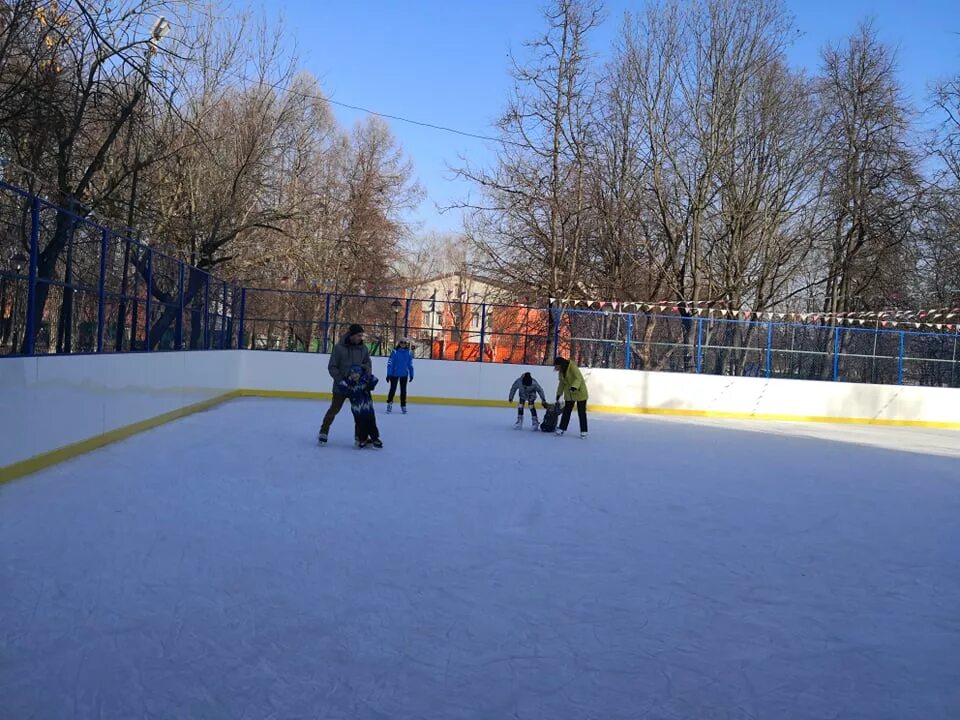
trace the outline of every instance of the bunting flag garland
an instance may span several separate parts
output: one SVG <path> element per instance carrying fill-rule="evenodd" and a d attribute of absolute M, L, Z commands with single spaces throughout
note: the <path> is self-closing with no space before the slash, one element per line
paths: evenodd
<path fill-rule="evenodd" d="M 661 299 L 654 301 L 629 301 L 550 297 L 551 307 L 575 310 L 582 309 L 607 313 L 634 313 L 657 314 L 750 321 L 780 321 L 788 323 L 810 323 L 830 326 L 835 325 L 856 328 L 909 328 L 960 333 L 960 325 L 955 322 L 960 316 L 960 308 L 929 308 L 916 310 L 894 309 L 832 312 L 812 311 L 814 312 L 758 310 L 725 306 L 722 300 L 716 299 L 698 301 Z"/>

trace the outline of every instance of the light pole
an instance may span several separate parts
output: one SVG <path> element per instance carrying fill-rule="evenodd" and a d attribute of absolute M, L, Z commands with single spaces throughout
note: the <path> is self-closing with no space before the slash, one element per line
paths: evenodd
<path fill-rule="evenodd" d="M 430 359 L 433 359 L 434 337 L 434 329 L 436 325 L 436 301 L 437 289 L 435 288 L 432 293 L 431 300 L 430 329 Z"/>
<path fill-rule="evenodd" d="M 395 299 L 391 304 L 393 310 L 394 316 L 394 345 L 398 345 L 398 323 L 399 313 L 401 308 L 401 304 L 399 300 Z"/>
<path fill-rule="evenodd" d="M 161 15 L 153 25 L 146 52 L 141 92 L 145 93 L 147 89 L 151 64 L 154 55 L 158 52 L 159 44 L 172 28 L 171 24 Z M 129 235 L 134 234 L 135 210 L 140 166 L 141 134 L 138 126 L 131 125 L 131 131 L 136 133 L 134 147 L 134 163 L 131 178 L 131 188 L 128 206 L 127 227 Z M 126 309 L 126 299 L 128 284 L 128 270 L 130 259 L 130 247 L 131 237 L 126 237 L 124 244 L 124 257 L 116 337 L 116 351 L 121 351 L 123 338 Z M 133 324 L 131 339 L 131 350 L 135 343 L 137 328 L 137 316 L 138 303 L 135 297 Z M 137 112 L 131 123 L 139 123 L 143 121 L 142 113 Z M 149 343 L 149 318 L 146 318 L 145 343 Z M 138 102 L 138 107 L 143 101 L 142 97 Z M 151 290 L 148 282 L 147 293 Z"/>

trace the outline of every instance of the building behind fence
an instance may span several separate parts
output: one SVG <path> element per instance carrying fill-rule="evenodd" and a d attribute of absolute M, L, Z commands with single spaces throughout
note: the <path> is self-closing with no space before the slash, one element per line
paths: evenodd
<path fill-rule="evenodd" d="M 339 341 L 350 323 L 363 323 L 373 354 L 386 355 L 401 336 L 411 337 L 418 357 L 481 362 L 547 364 L 558 350 L 586 366 L 725 375 L 960 387 L 957 326 L 935 332 L 767 321 L 743 320 L 676 314 L 632 313 L 497 303 L 490 287 L 461 275 L 433 278 L 394 297 L 238 286 L 11 185 L 0 182 L 0 356 L 185 350 L 244 349 L 326 353 Z"/>

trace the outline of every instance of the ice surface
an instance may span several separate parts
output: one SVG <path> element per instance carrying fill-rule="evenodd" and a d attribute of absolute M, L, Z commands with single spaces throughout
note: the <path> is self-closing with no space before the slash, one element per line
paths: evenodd
<path fill-rule="evenodd" d="M 956 447 L 960 435 L 881 428 L 851 429 L 853 443 L 813 438 L 803 425 L 745 432 L 740 425 L 593 415 L 590 440 L 513 431 L 514 411 L 412 406 L 409 416 L 378 414 L 386 449 L 354 450 L 348 412 L 336 419 L 329 447 L 314 445 L 324 403 L 253 399 L 232 402 L 0 487 L 0 718 L 136 718 L 405 720 L 415 718 L 628 719 L 941 719 L 960 717 L 960 458 L 877 447 Z M 830 426 L 833 440 L 845 438 L 846 428 Z"/>

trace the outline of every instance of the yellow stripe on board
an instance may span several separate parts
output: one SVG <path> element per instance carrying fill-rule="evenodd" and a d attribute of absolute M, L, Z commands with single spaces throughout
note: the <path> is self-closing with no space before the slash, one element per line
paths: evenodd
<path fill-rule="evenodd" d="M 869 425 L 950 429 L 960 429 L 960 422 L 930 421 L 848 417 L 815 416 L 735 412 L 731 411 L 709 411 L 692 409 L 646 408 L 611 406 L 590 406 L 590 410 L 594 412 L 624 414 L 635 414 L 728 419 L 741 419 L 763 421 L 788 422 L 825 423 L 853 425 Z"/>
<path fill-rule="evenodd" d="M 208 409 L 238 396 L 235 390 L 206 400 L 101 434 L 0 468 L 0 484 L 25 476 L 115 442 L 119 441 L 177 419 Z"/>
<path fill-rule="evenodd" d="M 752 413 L 690 409 L 660 408 L 642 408 L 625 406 L 589 405 L 589 411 L 601 413 L 653 415 L 723 419 L 741 419 L 763 421 L 825 423 L 856 425 L 870 425 L 948 429 L 960 429 L 960 422 L 885 419 L 871 418 L 816 416 Z M 502 408 L 514 408 L 516 404 L 507 401 L 436 397 L 408 396 L 408 403 L 414 404 Z M 322 400 L 329 400 L 333 394 L 329 392 L 312 392 L 245 389 L 239 391 L 240 396 L 253 397 Z M 373 395 L 379 401 L 384 401 L 387 395 Z"/>

